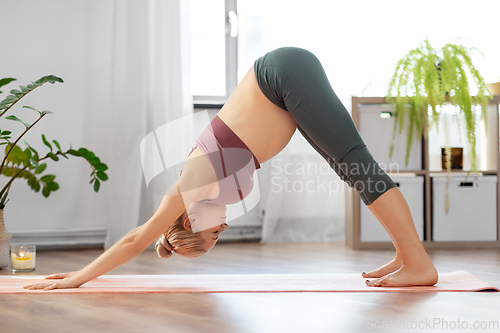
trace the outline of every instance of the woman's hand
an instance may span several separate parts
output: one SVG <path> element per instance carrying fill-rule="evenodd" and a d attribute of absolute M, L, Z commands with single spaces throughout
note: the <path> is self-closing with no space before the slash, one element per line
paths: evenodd
<path fill-rule="evenodd" d="M 39 283 L 24 286 L 24 289 L 34 290 L 37 289 L 42 289 L 47 290 L 58 289 L 75 288 L 80 286 L 74 283 L 74 281 L 70 281 L 70 278 L 75 275 L 77 271 L 73 272 L 52 274 L 44 278 L 47 279 L 62 279 L 62 281 L 50 281 Z"/>
<path fill-rule="evenodd" d="M 43 289 L 44 291 L 56 289 L 61 289 L 76 288 L 80 286 L 82 284 L 77 284 L 71 277 L 67 277 L 57 281 L 50 281 L 38 283 L 33 284 L 24 286 L 24 289 L 33 290 L 39 289 Z M 72 274 L 70 273 L 64 273 L 67 274 Z M 53 275 L 57 275 L 59 274 L 55 274 Z"/>
<path fill-rule="evenodd" d="M 45 277 L 45 279 L 64 279 L 73 276 L 78 272 L 76 271 L 72 272 L 64 273 L 59 273 L 48 275 L 50 276 Z"/>

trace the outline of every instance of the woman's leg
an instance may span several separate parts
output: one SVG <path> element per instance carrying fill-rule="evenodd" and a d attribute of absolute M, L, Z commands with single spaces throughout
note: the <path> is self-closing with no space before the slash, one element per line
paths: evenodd
<path fill-rule="evenodd" d="M 407 203 L 394 182 L 376 162 L 361 138 L 349 114 L 334 92 L 319 61 L 311 52 L 295 48 L 282 48 L 269 53 L 258 60 L 254 65 L 257 80 L 263 92 L 272 102 L 288 111 L 297 123 L 299 129 L 322 155 L 342 179 L 359 194 L 361 199 L 382 223 L 391 237 L 398 252 L 393 262 L 397 262 L 401 257 L 404 265 L 400 268 L 395 264 L 390 264 L 376 273 L 372 272 L 372 277 L 394 269 L 398 270 L 370 284 L 376 286 L 386 285 L 391 286 L 432 285 L 437 282 L 437 274 L 418 237 Z"/>
<path fill-rule="evenodd" d="M 433 285 L 437 283 L 438 277 L 437 273 L 418 236 L 407 202 L 398 188 L 391 188 L 374 201 L 372 204 L 367 206 L 373 214 L 378 215 L 398 245 L 400 255 L 404 265 L 397 271 L 384 277 L 366 282 L 370 286 L 395 286 L 418 285 Z"/>
<path fill-rule="evenodd" d="M 366 278 L 378 278 L 393 272 L 399 269 L 403 264 L 403 259 L 400 251 L 396 241 L 382 219 L 375 210 L 371 209 L 371 211 L 384 228 L 390 237 L 393 244 L 396 250 L 396 254 L 395 258 L 388 263 L 373 271 L 368 273 L 363 273 L 362 276 Z M 345 180 L 347 177 L 333 160 L 320 148 L 316 144 L 300 126 L 297 126 L 299 131 L 308 142 L 327 162 L 335 172 L 339 175 L 342 180 Z M 372 206 L 366 206 L 369 208 Z"/>
<path fill-rule="evenodd" d="M 396 250 L 395 258 L 388 263 L 384 265 L 373 271 L 366 273 L 362 272 L 362 276 L 366 278 L 378 278 L 384 276 L 397 270 L 402 267 L 403 263 L 403 259 L 397 243 L 395 239 L 385 224 L 383 220 L 376 211 L 370 209 L 370 206 L 367 206 L 371 211 L 384 228 L 388 234 Z"/>

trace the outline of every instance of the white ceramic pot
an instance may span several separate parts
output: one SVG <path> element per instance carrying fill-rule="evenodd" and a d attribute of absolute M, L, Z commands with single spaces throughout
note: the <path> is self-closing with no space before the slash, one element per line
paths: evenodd
<path fill-rule="evenodd" d="M 10 258 L 9 251 L 10 243 L 12 236 L 12 235 L 8 233 L 5 227 L 4 222 L 3 215 L 3 211 L 4 210 L 0 209 L 0 269 L 8 267 L 10 263 Z"/>

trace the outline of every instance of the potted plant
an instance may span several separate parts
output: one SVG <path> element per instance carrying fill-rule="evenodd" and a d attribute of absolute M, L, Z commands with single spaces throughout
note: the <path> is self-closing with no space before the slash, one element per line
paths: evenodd
<path fill-rule="evenodd" d="M 425 40 L 420 47 L 412 50 L 397 62 L 396 68 L 389 84 L 386 100 L 394 106 L 394 114 L 395 118 L 391 148 L 388 156 L 392 156 L 396 132 L 401 133 L 406 124 L 408 131 L 405 163 L 408 164 L 410 150 L 414 137 L 428 139 L 429 127 L 435 124 L 437 131 L 440 116 L 444 117 L 444 131 L 446 139 L 445 156 L 448 182 L 446 188 L 445 211 L 449 210 L 448 187 L 451 165 L 451 149 L 448 145 L 449 137 L 449 127 L 448 118 L 442 106 L 449 105 L 454 106 L 453 118 L 460 127 L 459 117 L 463 117 L 465 125 L 466 144 L 471 164 L 471 169 L 467 175 L 478 172 L 476 153 L 476 138 L 475 138 L 477 106 L 481 109 L 480 118 L 485 124 L 487 129 L 487 108 L 488 100 L 491 96 L 486 86 L 485 81 L 473 64 L 471 55 L 478 49 L 449 43 L 437 50 L 430 45 L 429 41 Z M 469 91 L 474 85 L 477 89 L 477 94 L 473 97 Z"/>
<path fill-rule="evenodd" d="M 76 156 L 84 158 L 89 163 L 91 170 L 90 179 L 96 193 L 100 187 L 100 182 L 108 179 L 106 172 L 108 168 L 94 153 L 84 148 L 76 150 L 70 148 L 63 151 L 58 141 L 52 139 L 52 144 L 42 133 L 42 141 L 49 151 L 45 155 L 41 154 L 27 142 L 23 141 L 26 147 L 23 151 L 18 142 L 36 125 L 47 115 L 53 113 L 49 111 L 41 111 L 29 106 L 22 107 L 37 113 L 38 117 L 33 123 L 29 124 L 14 115 L 5 116 L 21 99 L 34 90 L 46 83 L 63 83 L 62 79 L 53 75 L 49 75 L 27 85 L 11 90 L 9 95 L 0 102 L 0 118 L 21 123 L 26 128 L 22 132 L 15 136 L 6 128 L 6 124 L 0 124 L 0 145 L 5 145 L 5 154 L 0 163 L 0 174 L 8 178 L 7 182 L 0 190 L 0 269 L 9 265 L 9 248 L 11 236 L 5 229 L 3 217 L 3 210 L 8 201 L 9 192 L 13 181 L 19 178 L 24 178 L 32 190 L 36 192 L 41 192 L 44 197 L 48 197 L 50 193 L 59 189 L 59 185 L 55 180 L 55 175 L 45 173 L 47 165 L 44 160 L 59 161 L 60 157 Z M 17 79 L 11 78 L 0 79 L 0 88 Z"/>

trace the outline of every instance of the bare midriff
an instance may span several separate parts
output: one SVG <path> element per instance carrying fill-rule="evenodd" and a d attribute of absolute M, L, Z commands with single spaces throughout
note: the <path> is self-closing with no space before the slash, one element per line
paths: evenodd
<path fill-rule="evenodd" d="M 256 80 L 253 67 L 252 67 L 241 81 L 224 106 L 218 114 L 219 118 L 244 142 L 255 156 L 260 164 L 265 162 L 280 152 L 287 144 L 290 140 L 296 129 L 297 125 L 295 121 L 287 111 L 280 108 L 267 99 L 267 98 L 261 91 Z"/>

